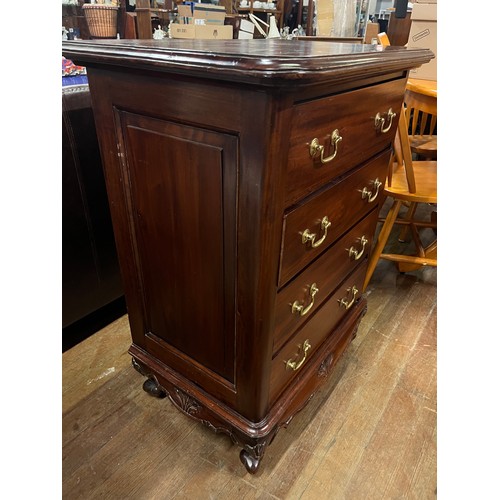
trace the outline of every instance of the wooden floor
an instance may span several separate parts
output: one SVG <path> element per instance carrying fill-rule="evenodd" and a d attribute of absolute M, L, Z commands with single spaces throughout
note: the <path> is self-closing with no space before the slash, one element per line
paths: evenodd
<path fill-rule="evenodd" d="M 280 431 L 267 452 L 256 475 L 249 475 L 239 461 L 239 449 L 225 435 L 218 435 L 180 413 L 167 399 L 157 400 L 142 391 L 143 377 L 133 369 L 127 350 L 131 339 L 126 315 L 63 354 L 63 498 L 68 500 L 102 498 L 107 499 L 367 499 L 427 499 L 436 497 L 436 268 L 428 268 L 403 275 L 389 262 L 380 262 L 367 290 L 368 311 L 331 384 L 321 390 L 287 428 Z"/>

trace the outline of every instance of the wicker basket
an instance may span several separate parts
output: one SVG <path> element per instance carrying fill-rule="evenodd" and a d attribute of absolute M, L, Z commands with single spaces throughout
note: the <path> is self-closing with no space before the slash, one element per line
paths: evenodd
<path fill-rule="evenodd" d="M 116 38 L 117 34 L 117 19 L 118 7 L 109 5 L 97 4 L 83 4 L 83 8 L 89 31 L 91 38 L 96 39 Z"/>

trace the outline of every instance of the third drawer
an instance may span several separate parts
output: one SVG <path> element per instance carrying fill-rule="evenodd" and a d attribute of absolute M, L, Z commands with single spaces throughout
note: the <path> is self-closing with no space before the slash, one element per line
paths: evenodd
<path fill-rule="evenodd" d="M 276 305 L 273 353 L 277 352 L 292 334 L 319 309 L 321 305 L 341 281 L 367 256 L 372 244 L 372 239 L 379 211 L 374 210 L 347 233 L 332 247 L 278 293 Z"/>

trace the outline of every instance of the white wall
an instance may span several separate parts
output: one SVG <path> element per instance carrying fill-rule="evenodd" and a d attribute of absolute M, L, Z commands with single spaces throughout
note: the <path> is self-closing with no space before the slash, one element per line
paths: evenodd
<path fill-rule="evenodd" d="M 372 2 L 372 5 L 370 5 L 370 13 L 371 15 L 377 13 L 377 14 L 382 10 L 393 7 L 394 5 L 394 0 L 376 0 L 376 2 Z"/>

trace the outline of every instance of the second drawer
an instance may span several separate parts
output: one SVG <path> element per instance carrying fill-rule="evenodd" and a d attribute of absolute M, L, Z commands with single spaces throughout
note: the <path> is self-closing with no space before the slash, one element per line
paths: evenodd
<path fill-rule="evenodd" d="M 328 189 L 319 194 L 285 215 L 284 221 L 280 271 L 278 285 L 282 286 L 328 247 L 341 235 L 360 219 L 377 205 L 383 191 L 391 152 L 387 150 Z M 325 219 L 329 222 L 327 227 L 322 223 Z"/>

